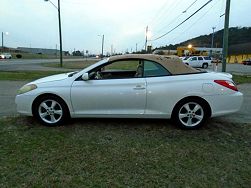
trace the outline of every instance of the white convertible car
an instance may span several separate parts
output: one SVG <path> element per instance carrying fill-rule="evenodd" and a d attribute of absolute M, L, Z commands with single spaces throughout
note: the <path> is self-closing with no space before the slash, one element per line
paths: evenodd
<path fill-rule="evenodd" d="M 170 58 L 157 55 L 123 55 L 121 56 L 114 56 L 98 62 L 80 71 L 76 72 L 62 74 L 46 77 L 27 84 L 20 88 L 16 97 L 17 111 L 22 114 L 36 117 L 42 123 L 49 126 L 53 126 L 62 124 L 69 118 L 89 117 L 100 118 L 172 118 L 176 124 L 182 128 L 190 129 L 194 129 L 203 125 L 209 117 L 214 117 L 236 112 L 240 109 L 243 99 L 243 94 L 239 92 L 236 86 L 232 80 L 232 75 L 224 73 L 208 72 L 198 70 L 183 64 L 179 58 Z"/>

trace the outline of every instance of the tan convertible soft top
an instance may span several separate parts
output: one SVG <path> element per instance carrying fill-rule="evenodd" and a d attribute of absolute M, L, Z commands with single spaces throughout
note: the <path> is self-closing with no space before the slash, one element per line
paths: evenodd
<path fill-rule="evenodd" d="M 111 56 L 108 61 L 111 62 L 111 61 L 127 59 L 141 59 L 153 61 L 158 63 L 165 67 L 171 74 L 178 74 L 195 73 L 200 71 L 198 70 L 197 70 L 185 64 L 176 56 L 166 56 L 151 54 L 129 54 L 125 55 Z"/>

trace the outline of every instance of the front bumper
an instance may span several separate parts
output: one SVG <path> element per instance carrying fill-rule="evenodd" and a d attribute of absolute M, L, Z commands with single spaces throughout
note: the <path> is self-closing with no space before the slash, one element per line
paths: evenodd
<path fill-rule="evenodd" d="M 32 101 L 34 101 L 35 97 L 34 95 L 20 94 L 22 95 L 17 95 L 15 99 L 15 101 L 17 108 L 17 112 L 24 115 L 32 116 Z"/>

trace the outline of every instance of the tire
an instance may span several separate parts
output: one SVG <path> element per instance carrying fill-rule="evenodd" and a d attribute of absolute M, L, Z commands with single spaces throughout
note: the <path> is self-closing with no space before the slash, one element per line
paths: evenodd
<path fill-rule="evenodd" d="M 208 63 L 203 63 L 202 66 L 203 70 L 204 69 L 208 68 Z"/>
<path fill-rule="evenodd" d="M 33 116 L 34 114 L 35 118 L 39 120 L 43 125 L 52 127 L 55 126 L 61 125 L 66 122 L 69 118 L 69 113 L 68 108 L 64 101 L 60 98 L 55 96 L 50 95 L 39 98 L 37 101 L 36 100 L 33 106 Z"/>
<path fill-rule="evenodd" d="M 204 101 L 200 99 L 195 99 L 187 99 L 180 102 L 176 105 L 173 111 L 172 118 L 175 124 L 179 126 L 180 128 L 185 129 L 195 129 L 199 128 L 204 125 L 207 120 L 208 120 L 210 113 L 208 108 Z"/>

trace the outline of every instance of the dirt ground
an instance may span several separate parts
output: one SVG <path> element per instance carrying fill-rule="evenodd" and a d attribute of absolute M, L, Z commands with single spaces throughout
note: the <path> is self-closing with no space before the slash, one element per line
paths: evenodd
<path fill-rule="evenodd" d="M 7 116 L 17 115 L 15 101 L 15 96 L 18 89 L 26 83 L 27 82 L 21 81 L 0 81 L 0 117 Z M 242 85 L 238 85 L 238 89 L 244 94 L 244 101 L 240 111 L 236 113 L 233 114 L 220 117 L 214 118 L 214 120 L 219 120 L 219 121 L 228 123 L 228 122 L 249 123 L 251 123 L 251 84 L 240 84 Z"/>

